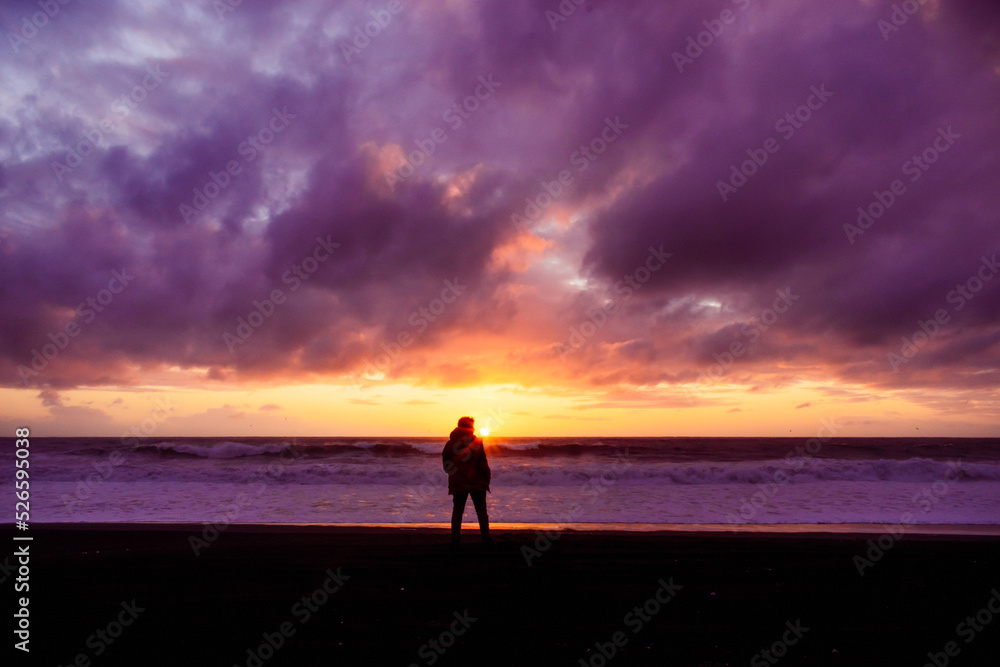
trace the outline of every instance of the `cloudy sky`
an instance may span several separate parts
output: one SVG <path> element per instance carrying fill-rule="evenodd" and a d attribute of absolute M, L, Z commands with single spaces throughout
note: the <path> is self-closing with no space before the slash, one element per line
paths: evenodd
<path fill-rule="evenodd" d="M 403 0 L 360 2 L 222 0 L 48 3 L 25 0 L 0 7 L 0 327 L 1 427 L 31 426 L 38 435 L 273 435 L 425 435 L 446 433 L 460 414 L 473 413 L 497 435 L 811 435 L 832 419 L 841 435 L 1000 435 L 1000 12 L 988 0 L 883 2 L 877 0 L 668 2 Z"/>

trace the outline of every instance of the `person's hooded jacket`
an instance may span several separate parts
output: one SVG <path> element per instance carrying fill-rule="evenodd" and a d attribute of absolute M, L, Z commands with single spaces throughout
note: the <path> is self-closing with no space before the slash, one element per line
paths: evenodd
<path fill-rule="evenodd" d="M 451 432 L 449 441 L 445 446 L 442 453 L 443 467 L 448 476 L 448 493 L 482 491 L 490 491 L 491 472 L 482 440 L 476 437 L 473 428 L 460 425 Z"/>

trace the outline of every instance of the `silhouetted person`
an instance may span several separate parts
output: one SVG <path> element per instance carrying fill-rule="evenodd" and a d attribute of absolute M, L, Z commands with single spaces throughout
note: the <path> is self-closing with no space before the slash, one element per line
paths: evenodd
<path fill-rule="evenodd" d="M 493 544 L 489 533 L 489 522 L 486 504 L 486 494 L 490 489 L 491 473 L 482 440 L 476 437 L 474 429 L 474 419 L 470 417 L 462 417 L 458 422 L 458 426 L 451 432 L 449 442 L 445 445 L 442 455 L 444 469 L 448 476 L 448 493 L 453 496 L 453 510 L 451 522 L 451 543 L 453 548 L 459 546 L 462 520 L 467 500 L 471 496 L 478 517 L 483 544 L 488 546 Z"/>

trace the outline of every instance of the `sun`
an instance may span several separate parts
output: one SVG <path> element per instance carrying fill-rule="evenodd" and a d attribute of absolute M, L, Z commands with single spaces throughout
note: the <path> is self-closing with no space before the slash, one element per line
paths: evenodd
<path fill-rule="evenodd" d="M 488 436 L 490 432 L 489 428 L 485 427 L 484 427 L 480 429 L 480 432 L 482 436 Z"/>

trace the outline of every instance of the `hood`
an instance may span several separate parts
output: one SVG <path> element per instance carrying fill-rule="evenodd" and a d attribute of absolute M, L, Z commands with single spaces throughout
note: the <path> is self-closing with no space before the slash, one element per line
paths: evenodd
<path fill-rule="evenodd" d="M 474 429 L 462 427 L 457 427 L 450 433 L 450 440 L 454 445 L 453 449 L 456 453 L 460 453 L 476 439 Z"/>

